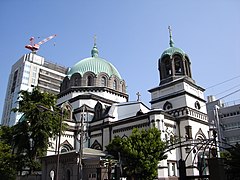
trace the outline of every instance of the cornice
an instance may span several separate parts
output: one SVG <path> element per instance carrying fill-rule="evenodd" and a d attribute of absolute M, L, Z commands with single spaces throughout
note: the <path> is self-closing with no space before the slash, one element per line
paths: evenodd
<path fill-rule="evenodd" d="M 126 98 L 128 102 L 129 95 L 125 93 L 114 90 L 107 87 L 100 87 L 90 86 L 86 86 L 84 87 L 72 87 L 66 90 L 61 92 L 58 94 L 58 98 L 60 98 L 66 95 L 71 93 L 72 92 L 101 92 L 105 91 L 119 96 L 122 97 Z"/>

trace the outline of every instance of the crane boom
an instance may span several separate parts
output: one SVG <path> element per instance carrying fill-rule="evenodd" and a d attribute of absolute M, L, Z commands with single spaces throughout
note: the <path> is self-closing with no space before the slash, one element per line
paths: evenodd
<path fill-rule="evenodd" d="M 50 36 L 44 39 L 38 43 L 37 43 L 39 46 L 46 42 L 50 40 L 56 36 L 56 34 L 51 36 Z"/>
<path fill-rule="evenodd" d="M 37 52 L 35 51 L 39 50 L 40 46 L 41 45 L 45 43 L 50 40 L 56 36 L 56 34 L 55 34 L 53 35 L 52 35 L 44 39 L 36 44 L 34 44 L 34 37 L 31 37 L 30 40 L 30 44 L 25 46 L 25 48 L 26 48 L 32 51 L 33 52 Z"/>

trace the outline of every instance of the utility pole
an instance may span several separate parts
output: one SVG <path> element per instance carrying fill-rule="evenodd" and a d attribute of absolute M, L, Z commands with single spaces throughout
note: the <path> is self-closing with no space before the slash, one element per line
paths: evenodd
<path fill-rule="evenodd" d="M 79 155 L 78 171 L 78 180 L 82 180 L 83 178 L 83 166 L 82 162 L 83 154 L 83 142 L 84 130 L 85 114 L 85 105 L 83 105 L 82 117 L 81 115 L 80 118 L 80 140 L 79 153 L 78 151 Z"/>
<path fill-rule="evenodd" d="M 67 103 L 66 102 L 62 104 L 61 109 L 61 115 L 60 124 L 60 128 L 58 138 L 58 145 L 57 154 L 57 158 L 56 173 L 56 180 L 60 179 L 58 178 L 59 176 L 59 169 L 60 157 L 60 153 L 61 137 L 62 125 L 64 118 L 64 110 L 66 107 Z"/>

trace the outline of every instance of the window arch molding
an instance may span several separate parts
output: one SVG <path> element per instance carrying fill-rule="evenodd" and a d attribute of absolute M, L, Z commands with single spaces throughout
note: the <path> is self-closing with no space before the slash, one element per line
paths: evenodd
<path fill-rule="evenodd" d="M 119 91 L 120 83 L 120 79 L 115 76 L 112 76 L 111 79 L 111 88 L 115 90 Z"/>
<path fill-rule="evenodd" d="M 70 86 L 70 81 L 67 75 L 63 80 L 61 84 L 60 89 L 61 92 L 68 89 Z"/>
<path fill-rule="evenodd" d="M 79 73 L 75 73 L 71 76 L 70 81 L 70 85 L 73 86 L 80 86 L 81 84 L 81 75 Z"/>
<path fill-rule="evenodd" d="M 105 72 L 104 74 L 103 72 L 99 74 L 97 80 L 98 81 L 97 84 L 102 87 L 109 87 L 109 77 Z"/>
<path fill-rule="evenodd" d="M 100 143 L 96 140 L 95 140 L 91 146 L 91 148 L 98 150 L 102 150 L 102 147 Z"/>
<path fill-rule="evenodd" d="M 86 72 L 85 74 L 84 72 L 83 79 L 83 85 L 88 86 L 94 86 L 95 84 L 96 79 L 96 75 L 92 72 Z"/>

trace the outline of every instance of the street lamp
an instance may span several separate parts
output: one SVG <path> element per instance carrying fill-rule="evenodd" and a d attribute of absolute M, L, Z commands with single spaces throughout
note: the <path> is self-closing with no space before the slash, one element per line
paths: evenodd
<path fill-rule="evenodd" d="M 82 180 L 83 178 L 83 166 L 82 162 L 83 154 L 83 142 L 84 138 L 83 140 L 84 136 L 84 123 L 86 119 L 85 118 L 85 112 L 86 106 L 85 104 L 81 107 L 83 108 L 82 113 L 82 115 L 80 115 L 80 138 L 79 140 L 77 139 L 79 142 L 79 146 L 80 144 L 79 149 L 78 156 L 79 160 L 78 165 L 78 180 Z"/>
<path fill-rule="evenodd" d="M 60 124 L 59 123 L 60 127 L 58 135 L 58 140 L 57 155 L 56 171 L 56 180 L 58 180 L 59 170 L 60 155 L 61 135 L 62 127 L 62 123 L 64 119 L 64 110 L 65 110 L 67 106 L 71 106 L 66 102 L 64 102 L 61 106 L 61 108 L 60 106 L 61 112 L 59 113 L 60 112 L 56 112 L 52 109 L 48 109 L 48 108 L 41 105 L 38 105 L 39 108 L 49 111 L 56 114 L 59 114 L 61 115 Z"/>
<path fill-rule="evenodd" d="M 59 170 L 60 155 L 61 135 L 62 127 L 62 123 L 64 119 L 64 112 L 65 108 L 69 105 L 67 102 L 64 102 L 61 106 L 61 115 L 60 124 L 60 128 L 58 138 L 58 145 L 57 154 L 57 158 L 56 173 L 56 180 L 58 180 Z"/>

